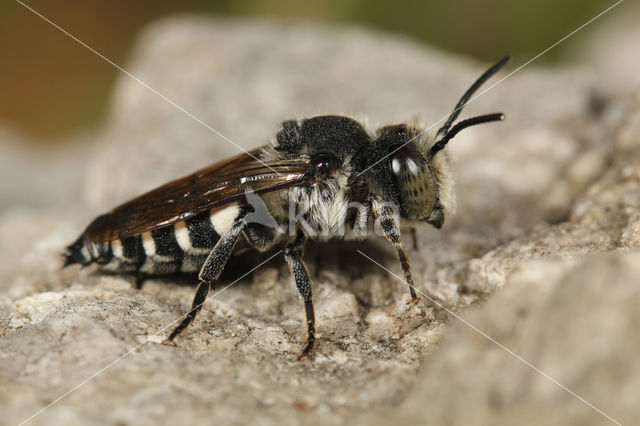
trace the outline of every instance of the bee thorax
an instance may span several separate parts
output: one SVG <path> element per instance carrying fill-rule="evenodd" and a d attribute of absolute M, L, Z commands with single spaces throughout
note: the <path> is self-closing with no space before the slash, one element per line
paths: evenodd
<path fill-rule="evenodd" d="M 343 237 L 348 220 L 351 199 L 348 194 L 335 178 L 307 187 L 292 188 L 289 195 L 289 226 L 300 230 L 310 239 L 324 241 L 334 238 Z"/>

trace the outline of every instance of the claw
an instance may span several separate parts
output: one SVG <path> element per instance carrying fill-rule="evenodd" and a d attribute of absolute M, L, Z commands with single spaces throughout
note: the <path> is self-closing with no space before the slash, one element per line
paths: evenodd
<path fill-rule="evenodd" d="M 312 360 L 312 351 L 309 351 L 305 350 L 304 352 L 297 357 L 297 361 L 300 361 L 306 358 L 307 359 Z"/>
<path fill-rule="evenodd" d="M 312 354 L 314 347 L 314 342 L 310 340 L 305 348 L 302 353 L 298 356 L 297 360 L 299 361 L 305 358 L 312 360 Z"/>
<path fill-rule="evenodd" d="M 162 343 L 163 345 L 176 347 L 177 345 L 173 340 L 172 338 L 168 338 L 162 341 Z"/>

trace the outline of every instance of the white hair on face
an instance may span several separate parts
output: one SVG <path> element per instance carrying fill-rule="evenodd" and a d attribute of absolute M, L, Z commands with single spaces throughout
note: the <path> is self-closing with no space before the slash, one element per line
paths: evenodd
<path fill-rule="evenodd" d="M 454 183 L 450 169 L 450 158 L 446 150 L 440 150 L 431 160 L 431 167 L 436 179 L 438 183 L 438 188 L 439 200 L 445 214 L 450 215 L 455 214 L 456 208 L 456 204 Z M 432 139 L 431 147 L 435 143 L 435 139 Z"/>
<path fill-rule="evenodd" d="M 446 216 L 455 214 L 456 208 L 456 204 L 454 183 L 450 168 L 450 158 L 446 149 L 442 149 L 430 160 L 430 165 L 437 182 L 439 201 L 442 208 Z M 428 153 L 431 148 L 436 142 L 436 129 L 424 131 L 425 127 L 419 124 L 417 118 L 413 118 L 408 125 L 412 130 L 412 133 L 417 135 L 417 147 L 425 158 L 428 158 Z"/>

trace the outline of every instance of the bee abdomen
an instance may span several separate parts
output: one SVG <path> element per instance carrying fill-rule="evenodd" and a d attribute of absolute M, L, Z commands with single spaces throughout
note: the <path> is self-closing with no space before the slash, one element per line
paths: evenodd
<path fill-rule="evenodd" d="M 150 231 L 131 235 L 107 242 L 90 241 L 84 234 L 68 248 L 65 254 L 65 266 L 78 263 L 84 266 L 94 263 L 101 265 L 103 269 L 118 272 L 133 272 L 138 271 L 149 274 L 164 274 L 176 272 L 194 272 L 198 271 L 222 234 L 228 231 L 240 211 L 237 207 L 232 206 L 213 213 L 205 212 L 184 221 Z"/>
<path fill-rule="evenodd" d="M 213 226 L 210 215 L 206 214 L 197 216 L 185 221 L 111 242 L 113 250 L 114 260 L 105 266 L 105 269 L 120 270 L 134 270 L 149 274 L 164 274 L 178 272 L 194 272 L 199 270 L 208 255 L 220 237 Z"/>
<path fill-rule="evenodd" d="M 88 265 L 93 262 L 93 260 L 87 247 L 87 242 L 86 238 L 83 233 L 74 243 L 67 247 L 67 251 L 63 254 L 64 258 L 64 267 L 74 264 L 80 264 L 84 266 Z"/>

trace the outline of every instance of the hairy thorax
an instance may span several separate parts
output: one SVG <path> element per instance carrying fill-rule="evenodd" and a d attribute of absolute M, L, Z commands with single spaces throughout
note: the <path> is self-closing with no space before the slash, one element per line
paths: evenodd
<path fill-rule="evenodd" d="M 289 227 L 301 230 L 310 240 L 325 241 L 336 238 L 354 238 L 352 225 L 363 205 L 360 200 L 355 200 L 351 191 L 347 189 L 348 173 L 340 171 L 330 178 L 326 180 L 307 187 L 299 187 L 291 188 L 289 192 Z"/>

